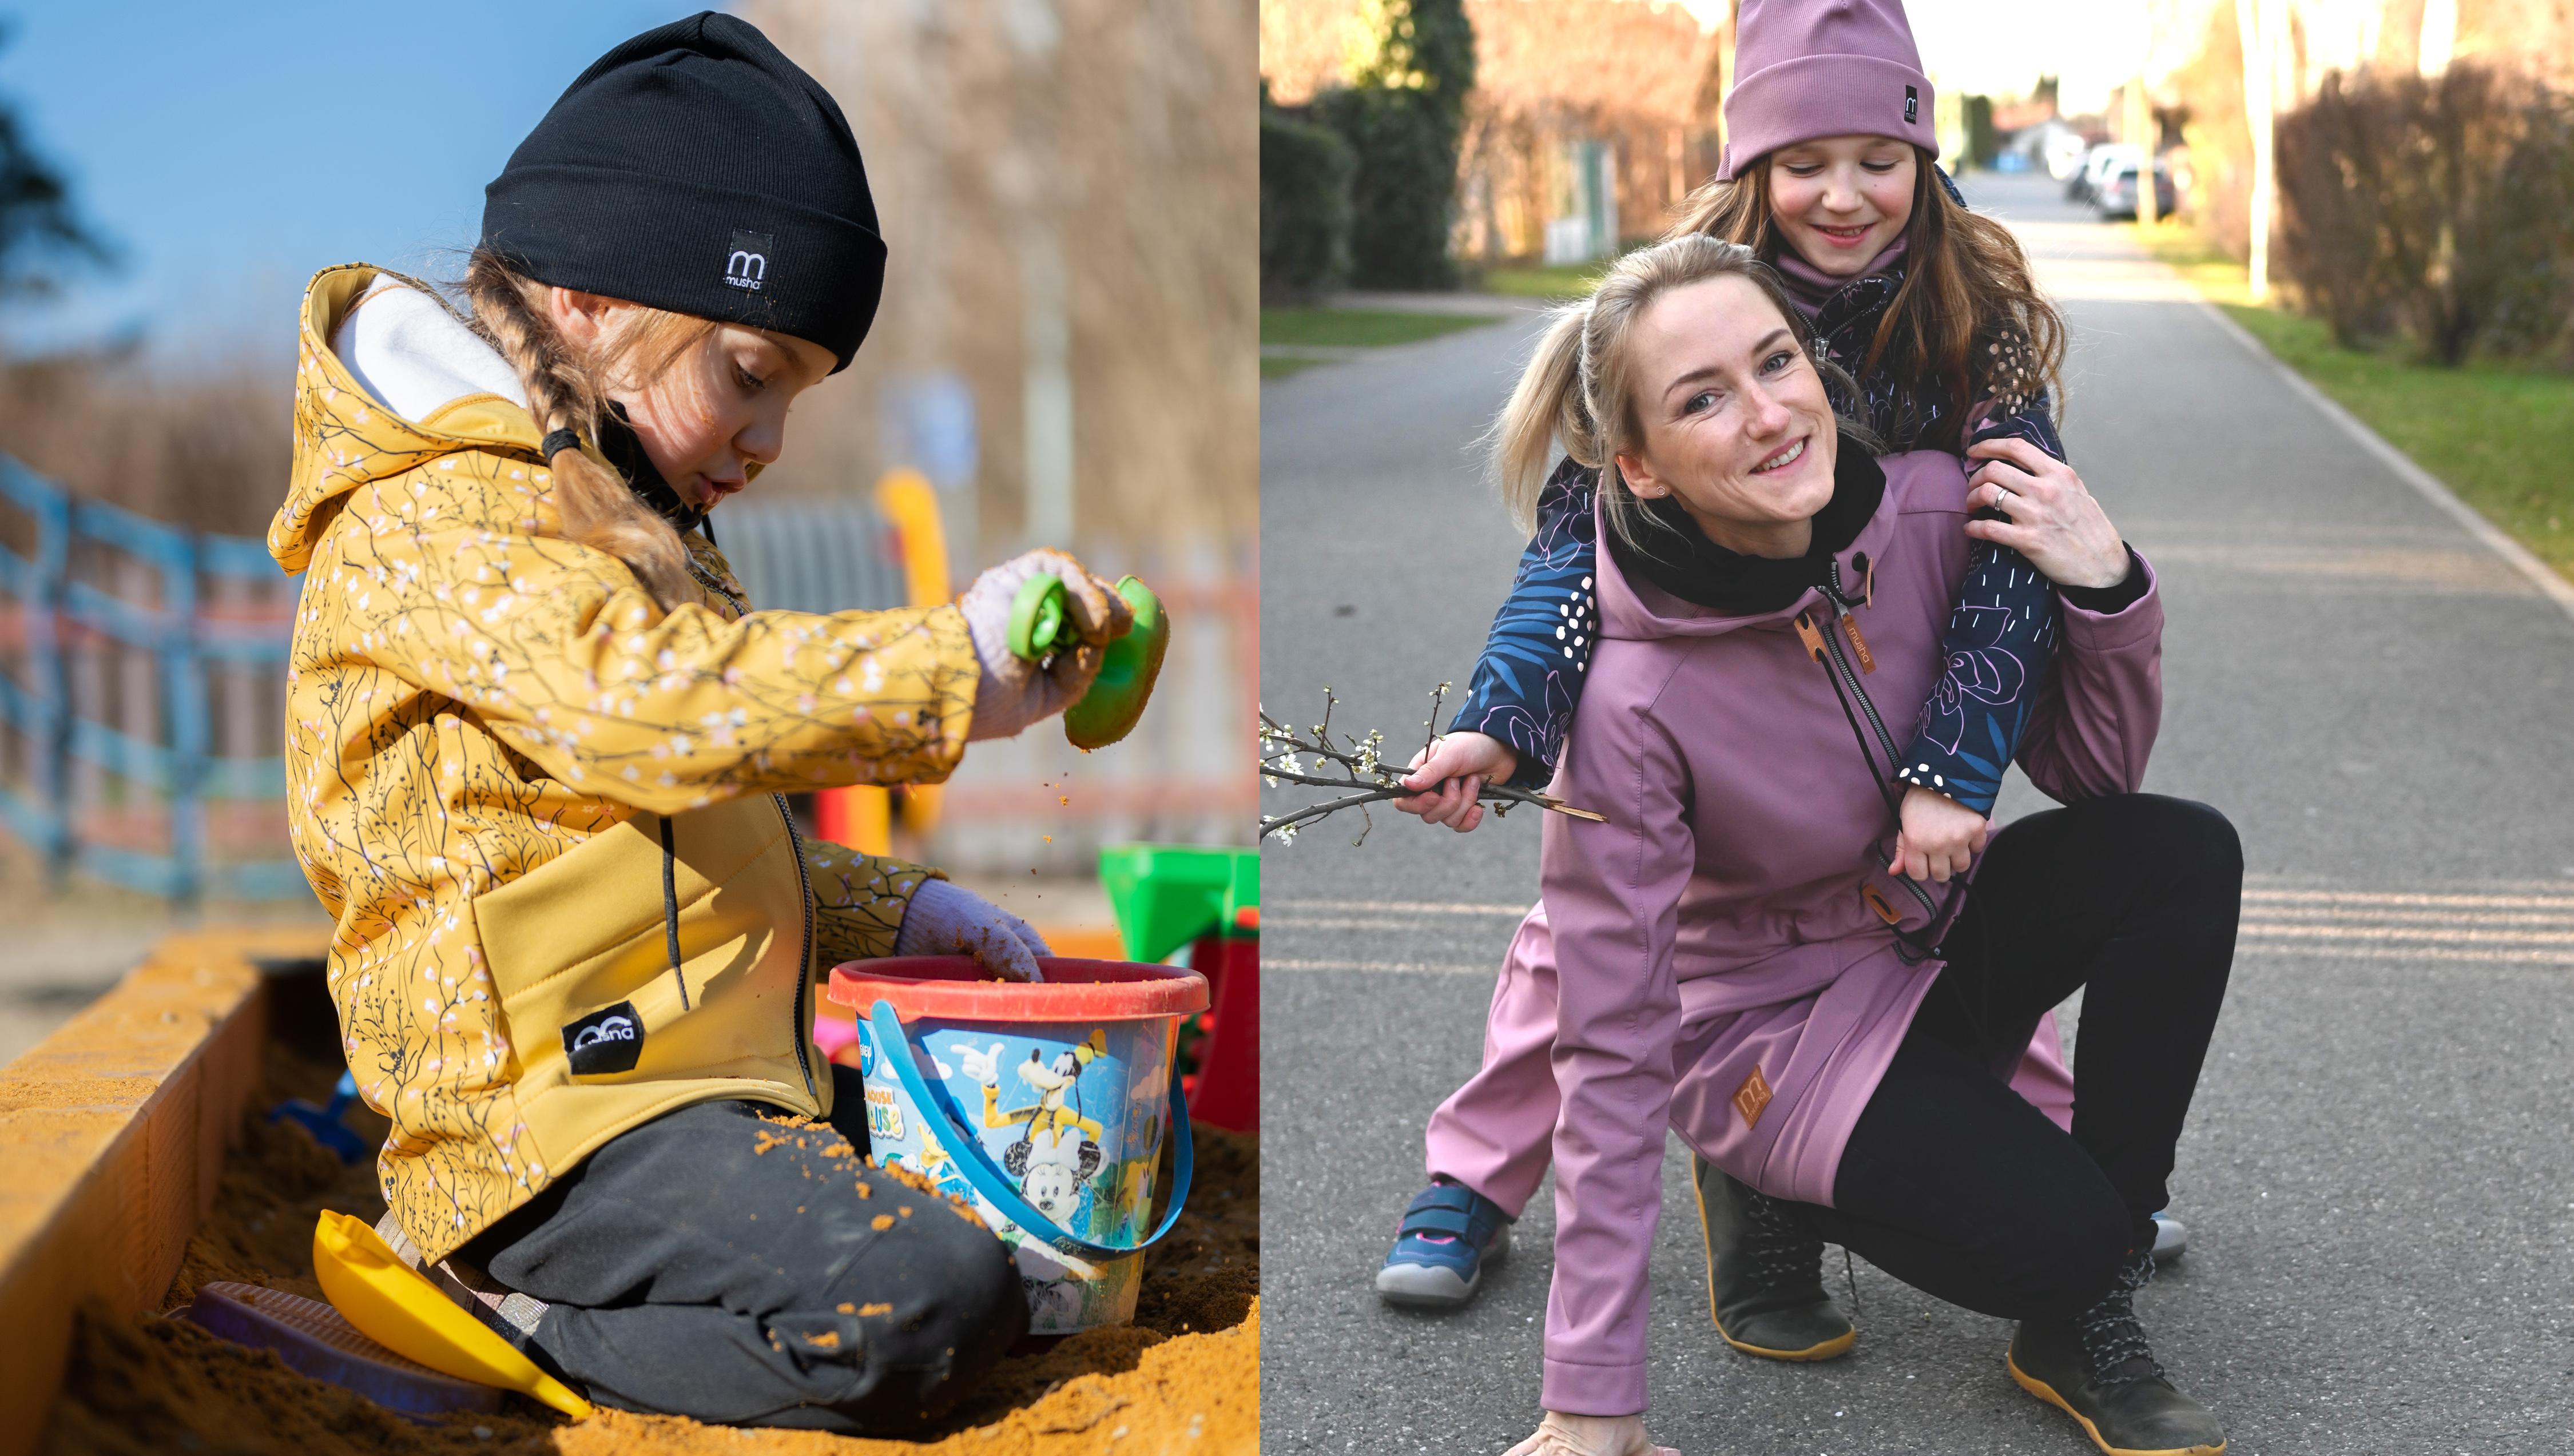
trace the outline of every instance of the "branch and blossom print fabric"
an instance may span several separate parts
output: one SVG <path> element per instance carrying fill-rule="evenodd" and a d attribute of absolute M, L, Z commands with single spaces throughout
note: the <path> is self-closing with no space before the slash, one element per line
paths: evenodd
<path fill-rule="evenodd" d="M 300 343 L 293 487 L 268 536 L 273 557 L 304 580 L 291 649 L 286 748 L 292 841 L 311 885 L 338 923 L 327 970 L 348 1060 L 365 1099 L 394 1122 L 378 1163 L 383 1192 L 409 1235 L 435 1259 L 563 1173 L 538 1162 L 513 1093 L 518 1064 L 471 903 L 645 809 L 669 814 L 746 795 L 854 783 L 940 780 L 960 758 L 979 672 L 960 615 L 951 607 L 837 615 L 741 614 L 719 598 L 663 613 L 617 559 L 557 538 L 549 481 L 525 410 L 488 396 L 456 402 L 420 425 L 388 413 L 357 384 L 324 341 L 374 269 L 326 270 L 308 296 Z M 935 870 L 830 844 L 806 843 L 818 969 L 842 959 L 889 954 L 910 893 Z M 695 568 L 738 599 L 741 590 L 715 548 L 691 534 Z"/>
<path fill-rule="evenodd" d="M 1567 458 L 1541 491 L 1533 535 L 1448 730 L 1483 732 L 1507 744 L 1519 759 L 1515 781 L 1532 785 L 1547 781 L 1559 761 L 1596 641 L 1595 473 Z M 1942 646 L 1948 672 L 1927 708 L 1899 776 L 1988 814 L 2052 656 L 2056 607 L 2052 586 L 2014 551 L 1980 542 Z M 1866 425 L 1896 454 L 1914 449 L 1954 410 L 1933 382 L 1899 378 L 1890 370 L 1858 375 L 1881 319 L 1902 287 L 1898 266 L 1855 279 L 1829 295 L 1809 319 L 1821 353 L 1858 382 L 1856 398 L 1827 377 L 1835 410 Z M 1988 341 L 2000 385 L 1972 411 L 1963 433 L 1966 444 L 1998 436 L 2018 437 L 2063 460 L 2045 393 L 2011 389 L 2012 341 Z"/>

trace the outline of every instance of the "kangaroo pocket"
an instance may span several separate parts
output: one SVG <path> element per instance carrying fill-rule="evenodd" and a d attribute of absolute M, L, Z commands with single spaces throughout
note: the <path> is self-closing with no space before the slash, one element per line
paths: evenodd
<path fill-rule="evenodd" d="M 815 1061 L 796 1004 L 803 963 L 803 896 L 791 838 L 773 801 L 762 796 L 672 817 L 679 967 L 672 969 L 666 926 L 660 816 L 642 812 L 474 902 L 477 925 L 519 1067 L 516 1083 L 521 1113 L 550 1164 L 559 1171 L 617 1131 L 690 1101 L 744 1096 L 818 1114 L 827 1105 L 809 1072 Z"/>

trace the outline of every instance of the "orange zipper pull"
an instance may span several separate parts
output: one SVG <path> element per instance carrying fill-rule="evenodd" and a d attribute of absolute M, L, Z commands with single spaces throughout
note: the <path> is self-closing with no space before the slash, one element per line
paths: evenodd
<path fill-rule="evenodd" d="M 1890 926 L 1900 926 L 1901 915 L 1874 884 L 1862 882 L 1861 896 L 1868 907 Z"/>
<path fill-rule="evenodd" d="M 1824 638 L 1814 623 L 1812 612 L 1799 612 L 1795 620 L 1795 627 L 1808 652 L 1819 663 L 1826 662 L 1826 647 Z"/>
<path fill-rule="evenodd" d="M 1873 675 L 1875 668 L 1873 657 L 1854 616 L 1846 613 L 1841 616 L 1841 623 L 1858 657 L 1863 673 Z"/>

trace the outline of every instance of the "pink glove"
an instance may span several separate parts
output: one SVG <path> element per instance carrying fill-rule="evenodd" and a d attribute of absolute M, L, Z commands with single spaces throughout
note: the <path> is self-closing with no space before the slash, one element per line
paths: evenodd
<path fill-rule="evenodd" d="M 1089 575 L 1072 557 L 1057 551 L 1037 549 L 982 573 L 959 601 L 981 670 L 968 735 L 969 741 L 1013 736 L 1031 724 L 1068 709 L 1084 696 L 1101 667 L 1104 645 L 1132 629 L 1132 611 L 1110 586 Z M 1056 576 L 1067 586 L 1066 624 L 1078 646 L 1057 652 L 1042 664 L 1023 661 L 1008 651 L 1008 630 L 1012 606 L 1021 586 L 1039 574 Z"/>
<path fill-rule="evenodd" d="M 924 880 L 911 895 L 892 950 L 896 956 L 971 954 L 988 972 L 1009 980 L 1035 982 L 1044 980 L 1035 958 L 1052 954 L 1040 936 L 1024 921 L 971 892 L 943 879 Z"/>

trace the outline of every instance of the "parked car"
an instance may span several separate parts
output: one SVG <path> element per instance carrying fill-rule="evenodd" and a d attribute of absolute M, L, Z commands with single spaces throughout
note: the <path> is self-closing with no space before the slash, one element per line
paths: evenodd
<path fill-rule="evenodd" d="M 2129 143 L 2103 143 L 2091 147 L 2084 156 L 2079 170 L 2068 180 L 2066 194 L 2067 201 L 2083 202 L 2093 200 L 2113 167 L 2134 167 L 2142 156 L 2141 148 Z"/>
<path fill-rule="evenodd" d="M 2057 126 L 2046 132 L 2039 145 L 2039 152 L 2049 175 L 2057 181 L 2070 183 L 2078 177 L 2087 148 L 2080 134 L 2068 128 Z"/>
<path fill-rule="evenodd" d="M 2093 196 L 2094 213 L 2103 220 L 2136 218 L 2137 210 L 2139 168 L 2131 163 L 2113 172 Z M 2157 159 L 2153 167 L 2157 217 L 2169 217 L 2176 209 L 2176 193 L 2167 164 Z"/>

